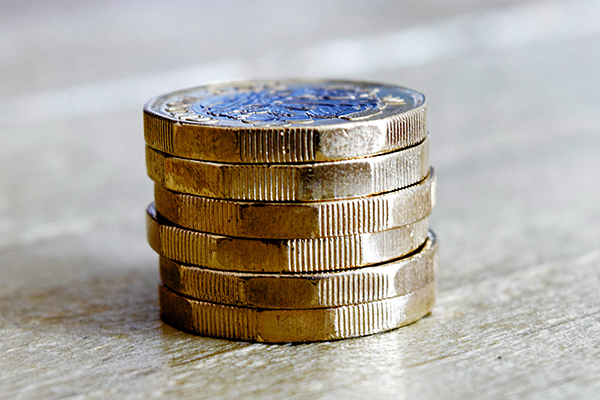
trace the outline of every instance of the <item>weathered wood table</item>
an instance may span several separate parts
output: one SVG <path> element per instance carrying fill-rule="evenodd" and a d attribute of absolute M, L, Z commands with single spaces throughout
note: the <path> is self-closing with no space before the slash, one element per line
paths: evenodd
<path fill-rule="evenodd" d="M 437 1 L 419 3 L 342 1 L 174 2 L 111 1 L 67 2 L 14 2 L 2 5 L 0 31 L 0 399 L 107 398 L 517 398 L 600 398 L 600 23 L 600 1 L 536 1 Z M 145 176 L 141 111 L 144 101 L 160 93 L 213 80 L 288 76 L 353 78 L 403 84 L 428 94 L 433 163 L 439 174 L 438 206 L 430 223 L 440 238 L 441 256 L 438 302 L 431 315 L 414 324 L 389 333 L 351 340 L 299 345 L 265 345 L 196 337 L 178 331 L 160 322 L 157 303 L 158 259 L 145 242 L 144 209 L 152 197 L 152 182 Z"/>

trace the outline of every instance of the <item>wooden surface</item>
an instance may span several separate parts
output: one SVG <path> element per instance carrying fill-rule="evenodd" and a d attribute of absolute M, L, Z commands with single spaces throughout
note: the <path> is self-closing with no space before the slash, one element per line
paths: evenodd
<path fill-rule="evenodd" d="M 600 1 L 462 1 L 398 2 L 323 1 L 191 2 L 97 1 L 63 2 L 3 2 L 0 28 L 0 399 L 110 398 L 439 398 L 448 399 L 483 398 L 600 398 L 600 114 Z M 146 100 L 163 92 L 215 80 L 287 76 L 354 78 L 403 84 L 428 95 L 433 164 L 439 173 L 438 207 L 430 220 L 441 246 L 438 302 L 431 315 L 414 324 L 389 333 L 351 340 L 301 345 L 263 345 L 195 337 L 173 329 L 159 321 L 157 300 L 158 260 L 145 241 L 143 210 L 152 197 L 152 182 L 145 176 L 141 108 Z"/>

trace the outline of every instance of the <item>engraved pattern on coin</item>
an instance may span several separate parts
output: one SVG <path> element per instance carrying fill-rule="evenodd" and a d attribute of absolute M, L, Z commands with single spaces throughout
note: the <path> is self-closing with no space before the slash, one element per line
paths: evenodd
<path fill-rule="evenodd" d="M 144 106 L 144 133 L 147 144 L 152 148 L 171 155 L 196 160 L 237 163 L 295 163 L 333 161 L 365 157 L 394 151 L 413 146 L 423 141 L 427 135 L 426 120 L 426 100 L 422 94 L 413 90 L 397 86 L 364 82 L 338 81 L 312 81 L 282 81 L 230 82 L 205 85 L 176 91 L 153 98 Z"/>
<path fill-rule="evenodd" d="M 206 86 L 172 97 L 163 106 L 163 112 L 172 117 L 183 121 L 224 126 L 258 126 L 262 127 L 289 126 L 297 124 L 324 124 L 350 122 L 370 119 L 381 114 L 388 106 L 395 106 L 397 112 L 404 112 L 419 106 L 424 102 L 422 95 L 404 88 L 390 86 L 348 83 L 337 81 L 305 82 L 287 82 L 261 82 Z"/>
<path fill-rule="evenodd" d="M 206 117 L 221 119 L 228 118 L 256 125 L 273 125 L 283 123 L 313 123 L 315 119 L 336 118 L 351 120 L 368 118 L 381 113 L 381 109 L 386 106 L 385 102 L 377 96 L 377 91 L 366 92 L 357 87 L 342 87 L 336 86 L 330 87 L 324 84 L 310 86 L 302 86 L 294 85 L 282 90 L 267 89 L 258 91 L 240 92 L 223 95 L 211 96 L 196 103 L 190 108 L 198 114 Z M 404 99 L 396 99 L 398 103 L 403 103 Z"/>

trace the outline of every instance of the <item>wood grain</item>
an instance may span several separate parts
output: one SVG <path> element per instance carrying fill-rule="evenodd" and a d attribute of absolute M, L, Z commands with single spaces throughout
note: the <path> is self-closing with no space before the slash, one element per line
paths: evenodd
<path fill-rule="evenodd" d="M 0 17 L 0 164 L 0 397 L 9 399 L 180 398 L 389 398 L 452 399 L 479 398 L 598 398 L 600 391 L 600 182 L 600 136 L 598 131 L 600 34 L 589 21 L 599 6 L 597 1 L 558 2 L 496 1 L 484 3 L 464 0 L 410 5 L 392 2 L 307 2 L 303 8 L 292 2 L 208 3 L 87 2 L 82 6 L 63 1 L 52 6 L 7 6 Z M 152 199 L 152 182 L 145 175 L 141 109 L 145 100 L 166 91 L 219 79 L 279 76 L 321 77 L 340 64 L 337 77 L 389 82 L 415 88 L 428 96 L 432 164 L 438 172 L 438 203 L 430 222 L 440 241 L 438 300 L 432 314 L 416 323 L 389 333 L 356 339 L 301 345 L 266 345 L 202 338 L 180 332 L 159 321 L 157 297 L 158 259 L 145 241 L 144 208 Z M 367 43 L 401 43 L 407 32 L 430 35 L 418 47 L 430 58 L 415 59 L 409 47 L 370 53 L 367 60 L 359 58 Z M 327 54 L 351 54 L 339 64 Z M 401 63 L 402 54 L 412 54 L 411 62 Z"/>

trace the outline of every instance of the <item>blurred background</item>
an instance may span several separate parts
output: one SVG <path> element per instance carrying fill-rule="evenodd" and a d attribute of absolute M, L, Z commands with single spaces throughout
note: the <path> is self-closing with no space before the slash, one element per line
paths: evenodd
<path fill-rule="evenodd" d="M 158 281 L 157 257 L 145 242 L 144 210 L 152 198 L 152 183 L 145 173 L 142 109 L 147 100 L 165 92 L 219 80 L 296 77 L 345 78 L 400 84 L 423 92 L 429 99 L 428 119 L 432 146 L 431 162 L 439 174 L 438 207 L 430 221 L 442 244 L 438 306 L 430 318 L 413 325 L 437 331 L 439 348 L 426 357 L 402 347 L 400 353 L 416 358 L 439 357 L 460 342 L 455 335 L 467 326 L 479 336 L 468 343 L 482 352 L 452 359 L 471 373 L 471 386 L 438 375 L 448 364 L 430 368 L 428 373 L 402 369 L 397 359 L 372 359 L 390 373 L 365 373 L 349 395 L 365 395 L 393 381 L 391 394 L 446 394 L 453 398 L 476 386 L 487 395 L 507 385 L 516 391 L 533 384 L 544 393 L 585 393 L 591 382 L 576 380 L 576 362 L 560 364 L 561 383 L 533 368 L 527 374 L 509 374 L 497 385 L 482 373 L 477 360 L 487 354 L 482 341 L 500 321 L 506 321 L 496 340 L 514 340 L 531 321 L 544 322 L 592 312 L 597 333 L 600 220 L 600 127 L 600 0 L 398 1 L 162 1 L 58 1 L 0 1 L 0 354 L 0 393 L 53 397 L 156 388 L 182 371 L 163 366 L 172 342 L 185 349 L 178 356 L 189 361 L 219 346 L 231 353 L 249 345 L 205 339 L 200 343 L 159 323 L 156 289 Z M 317 357 L 310 346 L 298 351 L 323 363 L 301 375 L 321 384 L 315 393 L 339 394 L 348 388 L 325 385 L 327 379 L 348 380 L 347 370 L 323 377 L 326 359 Z M 540 347 L 537 359 L 555 362 L 564 343 L 578 342 L 567 335 L 551 352 L 552 338 L 520 345 L 516 348 Z M 202 375 L 202 382 L 185 375 L 190 388 L 203 384 L 231 396 L 230 386 L 217 378 L 219 371 Z M 411 334 L 408 329 L 357 342 L 349 356 L 362 352 L 361 347 Z M 247 379 L 247 394 L 266 395 L 271 388 L 291 396 L 282 380 L 257 390 Z M 146 371 L 144 377 L 122 378 L 123 371 Z M 97 377 L 95 381 L 77 380 L 82 369 Z M 402 387 L 402 373 L 421 385 Z M 81 343 L 81 337 L 95 338 L 94 346 Z M 261 372 L 246 366 L 250 378 Z M 588 360 L 597 372 L 599 362 Z"/>

